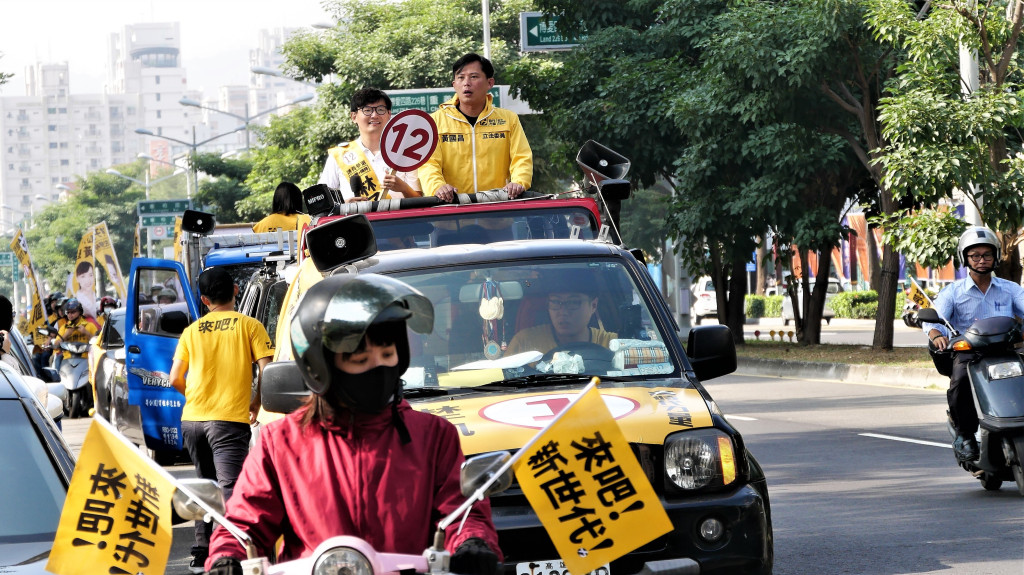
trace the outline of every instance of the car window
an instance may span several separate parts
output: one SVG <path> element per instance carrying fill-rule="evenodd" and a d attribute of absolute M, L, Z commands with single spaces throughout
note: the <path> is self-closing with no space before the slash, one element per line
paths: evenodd
<path fill-rule="evenodd" d="M 826 294 L 831 294 L 840 293 L 840 287 L 838 283 L 832 282 L 828 283 Z"/>
<path fill-rule="evenodd" d="M 715 291 L 713 281 L 709 280 L 707 280 L 704 284 L 703 290 L 706 291 Z"/>
<path fill-rule="evenodd" d="M 261 320 L 264 324 L 271 339 L 272 343 L 276 346 L 276 340 L 277 326 L 282 304 L 288 289 L 288 283 L 282 280 L 277 282 L 271 286 L 269 291 Z"/>
<path fill-rule="evenodd" d="M 585 239 L 595 239 L 597 234 L 597 223 L 593 218 L 593 214 L 584 208 L 563 208 L 556 209 L 531 209 L 527 213 L 493 212 L 474 212 L 471 216 L 466 214 L 451 214 L 403 219 L 399 218 L 374 220 L 372 224 L 379 251 L 384 251 L 396 249 L 423 248 L 460 244 L 483 244 L 509 240 L 574 238 Z"/>
<path fill-rule="evenodd" d="M 7 518 L 0 522 L 0 542 L 53 541 L 66 494 L 66 489 L 54 465 L 20 402 L 14 401 L 0 401 L 0 470 L 0 493 L 7 494 L 0 498 L 0 517 Z"/>
<path fill-rule="evenodd" d="M 104 324 L 103 345 L 106 349 L 124 347 L 124 329 L 126 321 L 126 315 L 123 311 L 119 313 L 109 313 Z"/>
<path fill-rule="evenodd" d="M 138 325 L 134 326 L 140 333 L 172 337 L 177 337 L 192 320 L 176 271 L 172 269 L 150 268 L 138 270 L 137 296 L 134 301 Z"/>
<path fill-rule="evenodd" d="M 677 369 L 665 343 L 673 334 L 663 333 L 653 318 L 651 308 L 627 268 L 619 261 L 568 260 L 554 262 L 503 264 L 484 269 L 477 266 L 404 272 L 396 275 L 424 293 L 434 304 L 435 319 L 433 332 L 424 336 L 410 331 L 411 365 L 404 378 L 409 386 L 472 386 L 527 375 L 561 373 L 583 373 L 606 376 L 638 376 L 673 373 Z M 566 342 L 563 333 L 589 333 L 589 341 Z"/>

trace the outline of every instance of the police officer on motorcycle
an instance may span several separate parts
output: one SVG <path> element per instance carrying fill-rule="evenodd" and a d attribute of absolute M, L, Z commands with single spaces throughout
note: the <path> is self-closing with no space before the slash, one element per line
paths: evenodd
<path fill-rule="evenodd" d="M 284 540 L 276 559 L 281 562 L 308 556 L 322 542 L 333 536 L 348 535 L 362 538 L 380 552 L 418 554 L 430 546 L 437 521 L 465 502 L 460 490 L 460 466 L 464 459 L 456 427 L 437 415 L 414 411 L 403 397 L 401 377 L 411 362 L 407 326 L 418 333 L 429 333 L 434 323 L 431 301 L 409 285 L 384 275 L 331 276 L 310 287 L 299 303 L 289 326 L 293 356 L 306 387 L 312 392 L 302 408 L 261 428 L 258 442 L 246 459 L 224 516 L 249 535 L 261 556 L 268 556 L 280 536 Z M 494 575 L 499 564 L 497 537 L 486 500 L 473 506 L 461 529 L 448 528 L 444 547 L 451 552 L 451 572 L 479 575 Z M 218 574 L 240 573 L 246 550 L 226 529 L 215 529 L 211 540 L 207 568 Z"/>
<path fill-rule="evenodd" d="M 1001 245 L 995 234 L 987 227 L 971 226 L 962 234 L 958 243 L 957 254 L 962 264 L 970 270 L 968 276 L 953 283 L 942 290 L 934 301 L 934 306 L 940 317 L 944 318 L 960 333 L 964 333 L 977 320 L 997 316 L 1024 317 L 1024 289 L 1016 283 L 993 276 L 992 272 L 1000 259 Z M 967 365 L 976 358 L 974 353 L 960 352 L 955 355 L 947 398 L 951 422 L 958 432 L 953 444 L 957 459 L 962 462 L 978 460 L 980 453 L 975 437 L 979 423 L 968 376 Z M 940 351 L 946 349 L 950 335 L 946 327 L 940 324 L 924 323 L 922 327 L 930 341 L 930 345 Z"/>

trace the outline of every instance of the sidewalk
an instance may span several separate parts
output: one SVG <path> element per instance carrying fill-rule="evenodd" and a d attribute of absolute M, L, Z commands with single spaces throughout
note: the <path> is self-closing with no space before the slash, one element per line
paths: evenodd
<path fill-rule="evenodd" d="M 831 380 L 852 383 L 864 383 L 926 388 L 946 389 L 949 384 L 949 378 L 940 374 L 933 369 L 892 366 L 807 362 L 738 357 L 736 374 L 743 375 Z"/>

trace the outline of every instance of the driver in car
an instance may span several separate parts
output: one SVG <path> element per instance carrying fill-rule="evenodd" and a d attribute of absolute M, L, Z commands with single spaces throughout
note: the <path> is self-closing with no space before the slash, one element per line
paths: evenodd
<path fill-rule="evenodd" d="M 538 351 L 543 353 L 564 347 L 571 343 L 586 342 L 607 348 L 612 340 L 618 337 L 616 333 L 606 331 L 599 327 L 591 327 L 590 323 L 598 308 L 597 285 L 592 277 L 578 276 L 570 281 L 564 282 L 562 287 L 555 287 L 549 293 L 547 299 L 547 308 L 550 322 L 519 331 L 513 338 L 504 354 L 508 356 L 528 351 Z"/>

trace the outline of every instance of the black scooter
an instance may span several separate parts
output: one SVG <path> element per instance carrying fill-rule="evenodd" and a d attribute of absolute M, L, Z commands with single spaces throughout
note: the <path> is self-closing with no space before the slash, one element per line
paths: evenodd
<path fill-rule="evenodd" d="M 929 350 L 937 370 L 948 377 L 951 373 L 955 354 L 969 352 L 977 354 L 979 358 L 969 363 L 968 372 L 980 424 L 977 438 L 981 455 L 977 461 L 961 462 L 961 466 L 980 480 L 985 490 L 998 490 L 1004 481 L 1015 480 L 1020 495 L 1024 496 L 1024 390 L 1024 362 L 1015 346 L 1024 342 L 1021 324 L 1011 317 L 993 317 L 976 321 L 961 335 L 931 307 L 917 311 L 919 322 L 944 323 L 952 335 L 945 351 L 938 351 L 930 343 Z M 955 438 L 957 432 L 950 418 L 947 423 L 951 437 Z"/>

